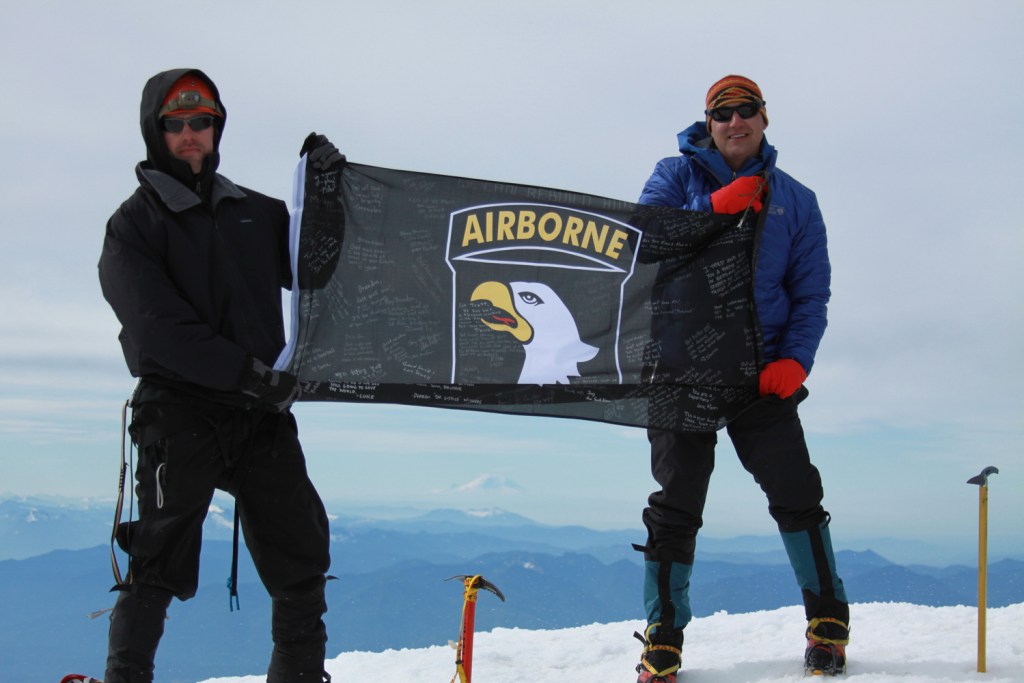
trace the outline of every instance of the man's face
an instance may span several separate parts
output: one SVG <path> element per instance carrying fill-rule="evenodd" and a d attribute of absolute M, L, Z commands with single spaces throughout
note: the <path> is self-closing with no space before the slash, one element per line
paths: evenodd
<path fill-rule="evenodd" d="M 202 168 L 203 159 L 214 150 L 214 128 L 212 124 L 199 131 L 195 131 L 189 123 L 189 119 L 204 117 L 212 119 L 210 115 L 191 112 L 175 112 L 163 118 L 167 119 L 171 118 L 182 119 L 185 123 L 180 132 L 170 132 L 165 128 L 163 133 L 166 146 L 171 154 L 176 158 L 190 164 L 193 173 L 199 173 Z"/>
<path fill-rule="evenodd" d="M 717 147 L 729 166 L 735 171 L 740 169 L 746 161 L 758 153 L 764 136 L 765 121 L 763 117 L 758 113 L 747 119 L 742 118 L 739 113 L 734 111 L 728 121 L 717 121 L 712 118 L 711 122 L 711 135 Z"/>

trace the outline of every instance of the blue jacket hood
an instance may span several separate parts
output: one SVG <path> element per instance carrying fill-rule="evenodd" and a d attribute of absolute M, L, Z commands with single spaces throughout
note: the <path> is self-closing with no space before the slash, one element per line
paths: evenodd
<path fill-rule="evenodd" d="M 717 179 L 722 186 L 727 185 L 734 177 L 753 175 L 762 171 L 769 173 L 774 170 L 777 156 L 775 148 L 767 142 L 767 137 L 763 138 L 759 153 L 747 161 L 743 168 L 734 173 L 717 149 L 704 121 L 699 121 L 677 134 L 679 150 L 682 154 L 689 157 L 703 168 L 707 174 Z"/>

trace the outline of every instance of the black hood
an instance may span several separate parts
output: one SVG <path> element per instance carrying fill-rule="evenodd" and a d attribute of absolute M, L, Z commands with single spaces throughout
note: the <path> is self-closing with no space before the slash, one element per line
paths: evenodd
<path fill-rule="evenodd" d="M 172 176 L 191 189 L 195 188 L 197 183 L 203 188 L 200 194 L 207 195 L 219 162 L 219 146 L 226 118 L 226 110 L 214 82 L 201 70 L 184 68 L 165 71 L 154 75 L 144 86 L 140 109 L 140 123 L 143 137 L 147 150 L 147 160 L 152 168 Z M 159 114 L 163 101 L 171 87 L 177 80 L 187 74 L 194 74 L 209 84 L 215 99 L 224 113 L 224 117 L 214 117 L 214 148 L 212 153 L 205 158 L 202 169 L 199 174 L 193 174 L 189 164 L 173 157 L 167 149 L 159 120 Z"/>

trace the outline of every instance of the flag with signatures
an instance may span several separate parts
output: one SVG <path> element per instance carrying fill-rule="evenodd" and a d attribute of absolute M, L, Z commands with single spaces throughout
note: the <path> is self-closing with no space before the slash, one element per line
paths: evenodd
<path fill-rule="evenodd" d="M 291 233 L 293 276 L 292 331 L 276 367 L 295 373 L 303 385 L 303 401 L 379 402 L 573 418 L 664 429 L 711 431 L 719 428 L 756 398 L 761 347 L 752 297 L 751 259 L 753 220 L 648 206 L 557 189 L 398 170 L 348 163 L 340 170 L 319 172 L 301 162 L 296 172 Z"/>

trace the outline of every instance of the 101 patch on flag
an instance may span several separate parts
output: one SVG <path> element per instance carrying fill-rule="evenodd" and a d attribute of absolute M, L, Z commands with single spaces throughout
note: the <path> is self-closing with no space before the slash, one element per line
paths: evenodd
<path fill-rule="evenodd" d="M 718 429 L 755 399 L 761 348 L 752 298 L 751 249 L 754 228 L 733 217 L 651 207 L 562 190 L 347 164 L 340 171 L 318 172 L 300 162 L 296 177 L 291 242 L 294 281 L 292 334 L 277 366 L 297 375 L 305 388 L 302 400 L 395 403 L 586 419 L 636 426 L 705 431 Z"/>

